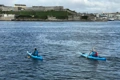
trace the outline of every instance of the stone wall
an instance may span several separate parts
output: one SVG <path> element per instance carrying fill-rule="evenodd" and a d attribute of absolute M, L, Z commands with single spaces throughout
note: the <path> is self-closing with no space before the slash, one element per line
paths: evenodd
<path fill-rule="evenodd" d="M 5 11 L 18 11 L 22 10 L 31 11 L 29 10 L 36 11 L 47 11 L 52 10 L 59 11 L 63 11 L 64 7 L 63 9 L 63 6 L 33 6 L 31 7 L 21 6 L 17 5 L 19 6 L 13 6 L 15 7 L 9 6 L 0 6 L 0 10 Z"/>
<path fill-rule="evenodd" d="M 4 11 L 14 11 L 14 7 L 9 6 L 5 6 L 1 8 L 3 12 Z"/>

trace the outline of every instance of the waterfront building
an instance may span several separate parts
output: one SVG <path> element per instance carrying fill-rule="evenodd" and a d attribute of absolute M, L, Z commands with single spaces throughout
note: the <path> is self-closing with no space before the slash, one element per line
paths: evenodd
<path fill-rule="evenodd" d="M 10 21 L 14 19 L 15 19 L 15 14 L 1 14 L 0 16 L 0 20 L 6 20 Z"/>
<path fill-rule="evenodd" d="M 46 20 L 53 20 L 51 21 L 57 20 L 56 17 L 50 16 L 46 16 L 49 18 Z"/>
<path fill-rule="evenodd" d="M 117 14 L 116 16 L 116 20 L 120 20 L 120 14 Z"/>

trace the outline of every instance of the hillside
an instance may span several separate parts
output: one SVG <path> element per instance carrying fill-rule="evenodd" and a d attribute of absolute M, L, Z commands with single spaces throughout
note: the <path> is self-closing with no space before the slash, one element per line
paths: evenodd
<path fill-rule="evenodd" d="M 43 19 L 47 19 L 48 16 L 56 17 L 56 19 L 67 19 L 68 17 L 68 15 L 72 15 L 70 12 L 66 11 L 56 11 L 50 10 L 52 11 L 0 11 L 0 14 L 15 14 L 16 15 L 16 19 L 20 18 L 19 19 L 25 18 L 23 19 L 28 18 L 34 19 L 32 18 Z"/>

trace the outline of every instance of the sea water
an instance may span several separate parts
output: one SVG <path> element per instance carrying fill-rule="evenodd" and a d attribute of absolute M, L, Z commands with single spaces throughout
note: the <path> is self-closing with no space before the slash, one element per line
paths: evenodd
<path fill-rule="evenodd" d="M 56 22 L 24 21 L 0 21 L 0 80 L 119 80 L 120 72 L 120 21 L 106 22 Z M 78 52 L 85 52 L 83 53 L 89 52 L 94 47 L 96 51 L 98 51 L 99 56 L 105 57 L 108 61 L 98 61 L 90 60 L 80 56 Z M 34 51 L 34 48 L 37 48 L 39 52 L 39 55 L 43 56 L 44 61 L 34 60 L 32 59 L 27 57 L 27 51 L 32 52 Z"/>

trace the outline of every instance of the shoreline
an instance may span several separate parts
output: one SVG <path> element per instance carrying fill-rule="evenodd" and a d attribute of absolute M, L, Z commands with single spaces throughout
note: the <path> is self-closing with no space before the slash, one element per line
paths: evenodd
<path fill-rule="evenodd" d="M 91 20 L 47 20 L 35 19 L 30 20 L 32 19 L 13 19 L 11 20 L 0 20 L 1 21 L 35 21 L 48 22 L 107 22 L 107 20 L 93 20 L 95 21 Z"/>

